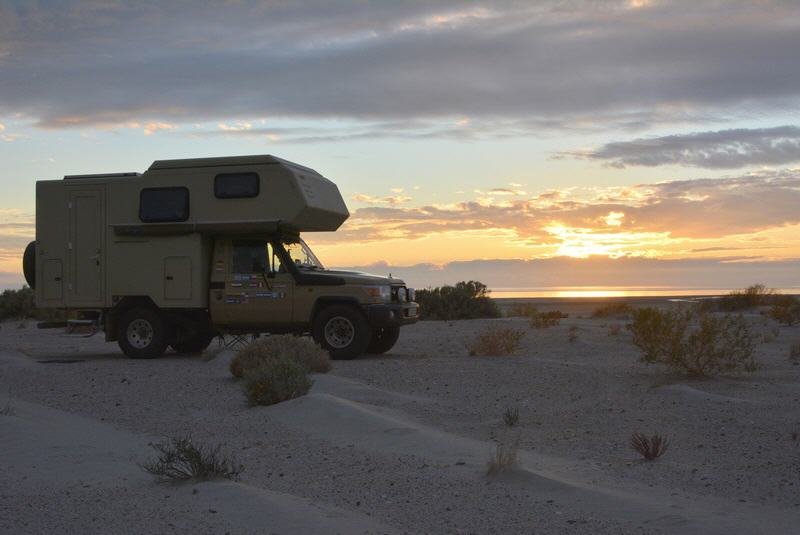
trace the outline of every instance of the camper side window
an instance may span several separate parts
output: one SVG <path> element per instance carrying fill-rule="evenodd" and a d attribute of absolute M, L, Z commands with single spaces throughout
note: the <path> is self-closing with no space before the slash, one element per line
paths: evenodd
<path fill-rule="evenodd" d="M 140 198 L 139 216 L 141 221 L 146 223 L 169 222 L 181 222 L 189 219 L 189 190 L 184 187 L 174 187 L 172 188 L 146 188 L 141 191 Z"/>
<path fill-rule="evenodd" d="M 216 175 L 214 185 L 215 197 L 220 199 L 249 198 L 255 197 L 259 195 L 260 187 L 260 181 L 258 173 L 229 173 Z"/>

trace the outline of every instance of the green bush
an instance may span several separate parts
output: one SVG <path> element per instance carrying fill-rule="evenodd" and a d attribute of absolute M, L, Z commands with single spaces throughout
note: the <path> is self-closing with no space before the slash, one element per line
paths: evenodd
<path fill-rule="evenodd" d="M 51 309 L 37 309 L 35 305 L 34 290 L 24 285 L 20 290 L 13 290 L 9 289 L 4 291 L 0 295 L 0 321 L 12 319 L 15 320 L 34 319 L 43 320 L 55 320 L 64 318 L 63 312 Z"/>
<path fill-rule="evenodd" d="M 782 324 L 790 326 L 800 323 L 800 300 L 792 296 L 782 295 L 776 297 L 769 312 L 770 317 Z"/>
<path fill-rule="evenodd" d="M 462 319 L 495 318 L 501 316 L 500 311 L 495 302 L 488 297 L 489 291 L 485 285 L 477 281 L 462 281 L 453 286 L 445 286 L 427 289 L 421 289 L 416 291 L 416 300 L 420 306 L 420 319 L 435 320 L 451 320 Z"/>
<path fill-rule="evenodd" d="M 271 405 L 307 394 L 313 384 L 307 368 L 304 364 L 290 357 L 281 356 L 267 361 L 258 367 L 246 371 L 243 380 L 243 389 L 247 398 L 251 405 Z"/>
<path fill-rule="evenodd" d="M 241 349 L 231 361 L 229 368 L 233 376 L 237 378 L 243 377 L 247 371 L 283 356 L 293 359 L 302 364 L 311 372 L 318 373 L 325 373 L 331 370 L 330 354 L 309 338 L 288 335 L 273 335 L 259 339 Z"/>
<path fill-rule="evenodd" d="M 754 371 L 756 366 L 753 356 L 753 338 L 744 319 L 740 316 L 725 315 L 721 316 L 699 314 L 693 309 L 660 310 L 652 308 L 642 308 L 634 312 L 631 327 L 634 343 L 642 352 L 642 361 L 651 364 L 658 363 L 691 376 L 704 376 L 727 372 Z"/>

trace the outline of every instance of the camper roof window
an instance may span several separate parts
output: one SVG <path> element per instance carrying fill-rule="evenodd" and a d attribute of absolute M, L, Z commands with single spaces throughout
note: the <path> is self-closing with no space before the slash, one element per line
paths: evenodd
<path fill-rule="evenodd" d="M 259 175 L 256 173 L 249 172 L 247 173 L 234 173 L 220 174 L 216 175 L 214 185 L 215 196 L 220 199 L 245 198 L 251 198 L 259 195 L 260 187 Z"/>
<path fill-rule="evenodd" d="M 179 222 L 186 221 L 189 217 L 189 190 L 184 187 L 173 187 L 169 188 L 146 188 L 141 191 L 139 215 L 141 221 L 146 223 L 169 222 Z"/>

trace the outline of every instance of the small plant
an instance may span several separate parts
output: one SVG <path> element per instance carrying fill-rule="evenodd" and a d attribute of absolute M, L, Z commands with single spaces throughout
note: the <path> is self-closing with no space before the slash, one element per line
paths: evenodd
<path fill-rule="evenodd" d="M 222 455 L 219 446 L 211 448 L 194 444 L 190 436 L 176 438 L 172 438 L 150 446 L 159 454 L 156 459 L 140 466 L 144 470 L 164 481 L 185 481 L 192 480 L 199 481 L 222 478 L 237 480 L 244 467 L 236 464 L 235 461 Z"/>
<path fill-rule="evenodd" d="M 0 415 L 5 416 L 12 416 L 16 413 L 15 409 L 11 404 L 9 399 L 1 408 L 0 406 Z"/>
<path fill-rule="evenodd" d="M 507 407 L 503 415 L 504 424 L 508 427 L 512 427 L 516 426 L 519 421 L 519 411 L 517 407 Z"/>
<path fill-rule="evenodd" d="M 494 454 L 487 463 L 487 474 L 490 476 L 513 471 L 518 464 L 518 440 L 512 443 L 498 442 Z"/>
<path fill-rule="evenodd" d="M 800 323 L 800 300 L 793 296 L 782 295 L 776 297 L 769 312 L 770 317 L 779 323 L 790 326 Z"/>
<path fill-rule="evenodd" d="M 800 362 L 800 339 L 790 346 L 789 357 L 794 362 Z"/>
<path fill-rule="evenodd" d="M 462 319 L 495 318 L 500 317 L 501 313 L 495 302 L 488 296 L 490 292 L 485 284 L 477 281 L 463 281 L 451 286 L 445 286 L 427 289 L 417 289 L 416 294 L 416 300 L 420 306 L 421 320 L 451 320 Z"/>
<path fill-rule="evenodd" d="M 309 338 L 288 335 L 273 335 L 258 340 L 241 349 L 231 361 L 229 368 L 232 375 L 237 378 L 242 378 L 247 371 L 258 367 L 265 363 L 283 356 L 293 359 L 303 364 L 310 372 L 319 373 L 326 373 L 331 369 L 330 354 Z"/>
<path fill-rule="evenodd" d="M 643 308 L 635 311 L 630 327 L 633 334 L 633 342 L 642 352 L 642 361 L 649 364 L 659 363 L 691 376 L 706 376 L 722 372 L 753 371 L 757 368 L 753 356 L 753 338 L 744 319 L 740 316 L 725 315 L 721 317 L 699 314 L 694 309 L 661 310 L 650 308 Z"/>
<path fill-rule="evenodd" d="M 557 311 L 552 311 L 539 313 L 529 319 L 529 323 L 532 328 L 541 329 L 559 325 L 561 319 L 569 317 L 568 315 L 556 310 Z"/>
<path fill-rule="evenodd" d="M 667 451 L 669 443 L 666 438 L 658 434 L 655 434 L 649 438 L 645 435 L 640 433 L 634 433 L 630 440 L 631 447 L 643 457 L 646 461 L 652 461 L 660 457 Z"/>
<path fill-rule="evenodd" d="M 524 331 L 517 329 L 504 327 L 490 326 L 487 330 L 477 336 L 468 347 L 470 355 L 493 356 L 507 355 L 512 353 L 517 350 L 524 335 Z"/>
<path fill-rule="evenodd" d="M 616 324 L 615 325 L 611 325 L 608 329 L 608 336 L 618 336 L 621 332 L 622 325 Z"/>
<path fill-rule="evenodd" d="M 27 328 L 27 322 L 23 321 L 19 323 L 16 328 L 19 330 Z"/>
<path fill-rule="evenodd" d="M 633 310 L 633 308 L 630 304 L 620 301 L 608 303 L 597 308 L 592 313 L 592 318 L 606 318 L 615 317 L 621 319 L 629 317 Z"/>
<path fill-rule="evenodd" d="M 287 357 L 280 357 L 264 362 L 261 366 L 246 371 L 244 376 L 243 389 L 247 398 L 251 405 L 272 405 L 304 395 L 309 391 L 313 383 L 306 366 L 294 359 Z"/>
<path fill-rule="evenodd" d="M 744 289 L 731 292 L 727 295 L 715 301 L 718 308 L 722 311 L 736 311 L 750 309 L 763 305 L 769 304 L 776 296 L 776 292 L 762 284 L 754 284 Z"/>
<path fill-rule="evenodd" d="M 511 317 L 525 317 L 527 318 L 532 317 L 538 314 L 538 310 L 536 306 L 531 303 L 513 303 L 509 308 L 506 316 Z"/>
<path fill-rule="evenodd" d="M 578 337 L 578 327 L 573 325 L 569 328 L 568 333 L 568 341 L 571 343 L 577 341 Z"/>

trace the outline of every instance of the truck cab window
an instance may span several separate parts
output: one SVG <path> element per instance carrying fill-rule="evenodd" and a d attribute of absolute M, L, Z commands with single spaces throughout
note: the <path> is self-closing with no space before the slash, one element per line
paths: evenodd
<path fill-rule="evenodd" d="M 270 271 L 268 260 L 266 244 L 234 244 L 233 251 L 233 272 L 239 274 L 246 274 L 261 273 Z"/>

